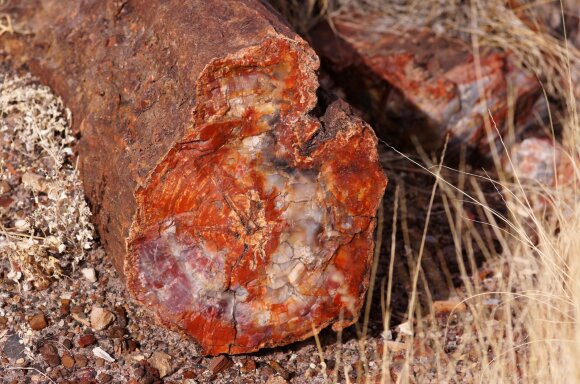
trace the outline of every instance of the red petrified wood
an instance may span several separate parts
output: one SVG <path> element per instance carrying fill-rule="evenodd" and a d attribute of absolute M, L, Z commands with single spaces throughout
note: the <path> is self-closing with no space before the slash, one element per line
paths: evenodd
<path fill-rule="evenodd" d="M 170 0 L 161 2 L 97 0 L 74 1 L 46 0 L 13 7 L 13 17 L 31 27 L 33 35 L 5 38 L 1 44 L 60 94 L 72 112 L 81 137 L 79 145 L 80 171 L 101 238 L 132 295 L 155 314 L 162 324 L 184 331 L 200 343 L 206 354 L 245 353 L 304 339 L 333 322 L 337 330 L 354 322 L 366 291 L 372 254 L 375 214 L 387 182 L 377 160 L 376 137 L 367 124 L 355 117 L 344 102 L 316 103 L 318 59 L 309 46 L 258 0 Z"/>
<path fill-rule="evenodd" d="M 452 144 L 465 144 L 487 154 L 497 138 L 496 127 L 502 134 L 506 129 L 510 110 L 508 94 L 513 90 L 515 117 L 525 116 L 538 96 L 540 87 L 534 76 L 515 67 L 506 53 L 482 50 L 479 62 L 474 57 L 471 46 L 457 39 L 441 37 L 428 29 L 397 25 L 391 17 L 380 14 L 359 14 L 351 10 L 342 12 L 332 17 L 332 28 L 327 24 L 320 24 L 311 34 L 314 46 L 342 86 L 346 88 L 353 104 L 360 108 L 375 125 L 381 135 L 394 144 L 410 144 L 409 139 L 415 136 L 426 150 L 440 148 L 448 134 Z M 485 127 L 485 118 L 490 115 L 489 131 Z"/>

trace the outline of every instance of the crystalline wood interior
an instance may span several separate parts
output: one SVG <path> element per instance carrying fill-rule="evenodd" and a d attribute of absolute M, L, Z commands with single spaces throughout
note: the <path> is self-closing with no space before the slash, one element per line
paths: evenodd
<path fill-rule="evenodd" d="M 58 0 L 44 0 L 13 5 L 12 14 L 32 28 L 32 35 L 2 37 L 0 45 L 12 55 L 15 63 L 26 63 L 39 78 L 53 87 L 73 112 L 74 126 L 80 134 L 79 165 L 84 185 L 102 241 L 133 296 L 154 313 L 159 322 L 194 337 L 207 354 L 244 353 L 305 339 L 333 322 L 336 330 L 355 322 L 367 288 L 372 254 L 376 211 L 387 182 L 377 158 L 376 137 L 368 125 L 354 115 L 347 104 L 338 100 L 326 104 L 316 99 L 318 59 L 313 51 L 268 8 L 256 0 L 198 0 L 154 2 L 89 0 L 64 3 Z"/>

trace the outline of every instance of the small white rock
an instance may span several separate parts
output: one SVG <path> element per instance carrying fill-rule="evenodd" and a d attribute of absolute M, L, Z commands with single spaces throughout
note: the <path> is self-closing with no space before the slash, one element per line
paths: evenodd
<path fill-rule="evenodd" d="M 92 283 L 96 282 L 97 280 L 96 273 L 94 269 L 95 268 L 82 268 L 81 271 L 82 275 L 89 281 Z"/>
<path fill-rule="evenodd" d="M 12 270 L 7 274 L 8 279 L 12 280 L 16 282 L 18 282 L 22 276 L 22 273 L 18 271 L 18 272 Z"/>
<path fill-rule="evenodd" d="M 408 321 L 397 326 L 397 330 L 402 334 L 409 336 L 412 336 L 413 334 L 412 328 L 410 323 Z"/>
<path fill-rule="evenodd" d="M 60 296 L 61 299 L 70 300 L 72 299 L 72 292 L 63 292 Z"/>
<path fill-rule="evenodd" d="M 387 329 L 388 330 L 384 330 L 381 335 L 384 341 L 385 340 L 393 340 L 393 335 L 392 331 Z"/>
<path fill-rule="evenodd" d="M 95 347 L 92 351 L 94 355 L 105 360 L 106 361 L 111 363 L 115 361 L 116 360 L 109 355 L 109 354 L 99 347 Z"/>

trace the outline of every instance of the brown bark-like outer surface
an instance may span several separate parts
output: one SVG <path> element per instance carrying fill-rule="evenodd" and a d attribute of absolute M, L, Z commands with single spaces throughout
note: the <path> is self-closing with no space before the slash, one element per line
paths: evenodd
<path fill-rule="evenodd" d="M 36 75 L 53 87 L 73 112 L 74 126 L 80 131 L 79 155 L 82 180 L 103 243 L 134 297 L 151 310 L 164 325 L 184 331 L 198 341 L 206 354 L 243 353 L 304 339 L 333 322 L 336 330 L 353 323 L 362 304 L 371 264 L 376 210 L 387 182 L 377 159 L 375 133 L 341 101 L 332 102 L 323 112 L 316 99 L 318 60 L 311 48 L 261 3 L 253 0 L 119 1 L 88 0 L 71 2 L 47 0 L 12 6 L 16 21 L 30 26 L 32 35 L 0 38 L 0 44 L 20 62 L 26 62 Z"/>

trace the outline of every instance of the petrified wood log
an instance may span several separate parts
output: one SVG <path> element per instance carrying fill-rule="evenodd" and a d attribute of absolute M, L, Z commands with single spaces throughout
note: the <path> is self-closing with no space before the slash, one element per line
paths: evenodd
<path fill-rule="evenodd" d="M 508 94 L 513 88 L 516 121 L 528 112 L 539 94 L 540 87 L 534 76 L 516 67 L 505 52 L 481 51 L 481 81 L 478 81 L 478 70 L 471 46 L 457 39 L 439 36 L 427 28 L 412 28 L 401 30 L 401 26 L 389 27 L 394 24 L 390 17 L 380 14 L 358 14 L 352 11 L 338 13 L 331 18 L 332 26 L 323 22 L 312 31 L 310 39 L 340 87 L 346 88 L 351 103 L 365 112 L 367 119 L 374 124 L 379 136 L 396 145 L 411 145 L 410 137 L 416 137 L 423 147 L 430 150 L 440 148 L 448 134 L 452 145 L 462 143 L 486 155 L 496 144 L 495 124 L 502 134 L 506 129 L 509 113 Z M 489 136 L 485 128 L 485 117 L 491 114 L 493 119 Z"/>
<path fill-rule="evenodd" d="M 32 28 L 32 36 L 4 38 L 2 45 L 61 95 L 74 114 L 74 125 L 81 135 L 78 147 L 81 176 L 103 244 L 126 281 L 127 289 L 166 325 L 184 331 L 200 343 L 206 354 L 243 353 L 304 339 L 333 322 L 335 330 L 354 323 L 366 290 L 372 253 L 376 210 L 387 182 L 377 159 L 376 137 L 368 125 L 354 116 L 345 102 L 335 101 L 326 106 L 316 100 L 318 59 L 311 48 L 258 0 L 171 0 L 162 2 L 95 0 L 69 2 L 42 0 L 38 4 L 16 5 L 11 14 Z"/>

